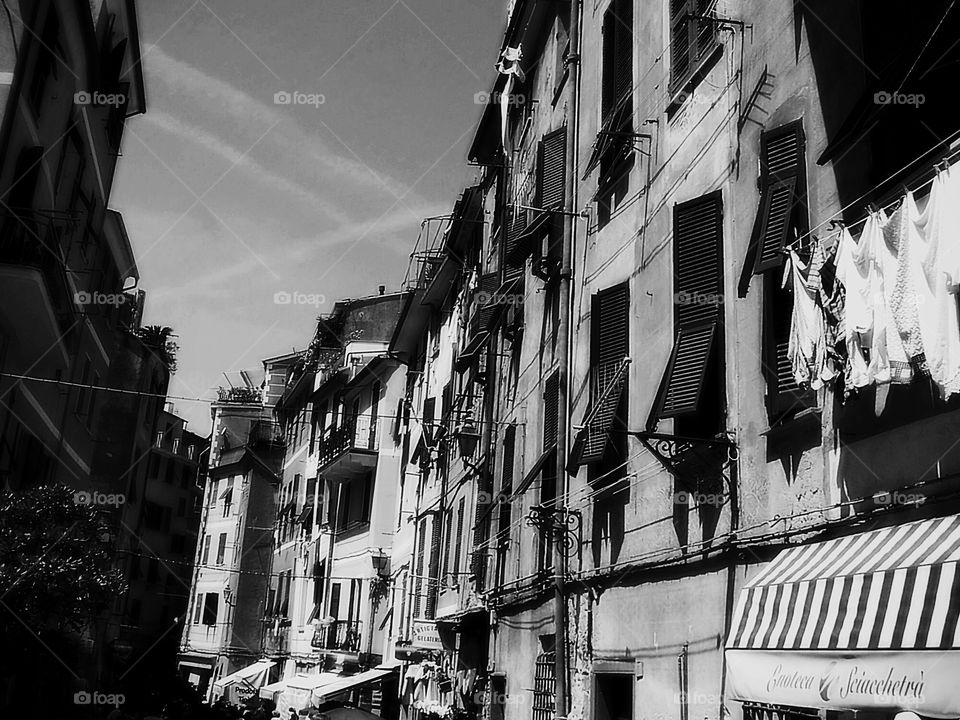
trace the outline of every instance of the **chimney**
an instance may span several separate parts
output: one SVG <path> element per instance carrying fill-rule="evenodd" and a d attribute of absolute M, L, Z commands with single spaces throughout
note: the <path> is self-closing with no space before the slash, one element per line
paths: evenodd
<path fill-rule="evenodd" d="M 383 296 L 385 293 L 385 285 L 379 285 L 378 290 L 380 296 Z"/>

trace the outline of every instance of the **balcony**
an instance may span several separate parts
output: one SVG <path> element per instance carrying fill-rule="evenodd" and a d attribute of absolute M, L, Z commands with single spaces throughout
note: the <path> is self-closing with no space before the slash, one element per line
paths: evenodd
<path fill-rule="evenodd" d="M 65 341 L 73 326 L 75 308 L 68 284 L 65 269 L 59 250 L 52 242 L 42 241 L 14 218 L 0 225 L 0 325 L 6 334 L 17 340 L 10 345 L 19 363 L 17 367 L 27 368 L 39 363 L 57 368 L 65 368 L 68 361 Z M 53 236 L 39 228 L 40 235 Z"/>
<path fill-rule="evenodd" d="M 311 643 L 313 648 L 323 651 L 351 653 L 359 653 L 361 642 L 361 623 L 357 620 L 350 621 L 346 620 L 336 620 L 327 625 L 321 625 L 316 628 Z"/>
<path fill-rule="evenodd" d="M 379 439 L 377 435 L 376 427 L 368 416 L 346 416 L 338 426 L 329 428 L 325 431 L 318 444 L 318 469 L 327 476 L 339 480 L 348 480 L 365 475 L 369 470 L 376 466 Z"/>
<path fill-rule="evenodd" d="M 280 619 L 274 618 L 264 618 L 263 623 L 263 648 L 265 654 L 272 656 L 288 654 L 290 650 L 290 621 L 284 618 Z"/>

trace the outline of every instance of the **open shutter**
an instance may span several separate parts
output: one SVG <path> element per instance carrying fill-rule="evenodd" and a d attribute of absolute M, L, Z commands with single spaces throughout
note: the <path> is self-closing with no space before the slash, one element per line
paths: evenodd
<path fill-rule="evenodd" d="M 510 207 L 507 210 L 507 225 L 504 233 L 503 252 L 503 259 L 504 279 L 512 279 L 522 275 L 524 267 L 524 261 L 530 254 L 524 242 L 524 236 L 527 225 L 527 210 Z"/>
<path fill-rule="evenodd" d="M 722 272 L 722 196 L 718 191 L 676 206 L 674 217 L 674 266 L 676 278 L 675 319 L 677 330 L 672 350 L 648 424 L 653 429 L 660 419 L 696 413 L 700 406 L 710 364 L 720 340 L 723 283 Z"/>
<path fill-rule="evenodd" d="M 753 274 L 781 267 L 785 260 L 782 250 L 791 230 L 803 231 L 806 227 L 804 206 L 806 197 L 805 158 L 805 144 L 801 121 L 797 121 L 762 134 L 760 153 L 761 175 L 760 180 L 761 196 L 750 245 L 750 251 L 755 256 Z"/>
<path fill-rule="evenodd" d="M 670 0 L 671 44 L 671 92 L 677 92 L 695 74 L 700 66 L 717 46 L 717 24 L 711 19 L 716 13 L 716 0 Z"/>
<path fill-rule="evenodd" d="M 472 336 L 486 329 L 490 323 L 498 309 L 498 300 L 496 294 L 500 286 L 498 273 L 489 273 L 481 276 L 474 297 L 474 310 L 471 323 Z"/>
<path fill-rule="evenodd" d="M 554 210 L 563 208 L 565 195 L 566 143 L 566 128 L 565 126 L 544 136 L 539 146 L 538 179 L 538 187 L 539 207 Z"/>
<path fill-rule="evenodd" d="M 633 6 L 634 0 L 614 0 L 613 5 L 615 16 L 613 27 L 614 31 L 613 89 L 615 102 L 619 105 L 633 86 Z"/>
<path fill-rule="evenodd" d="M 427 595 L 426 602 L 426 619 L 433 619 L 435 615 L 439 589 L 439 566 L 442 530 L 443 530 L 442 514 L 436 513 L 432 517 L 432 528 L 430 545 Z"/>
<path fill-rule="evenodd" d="M 559 398 L 559 389 L 560 381 L 559 372 L 554 372 L 546 381 L 544 385 L 543 436 L 543 448 L 546 449 L 557 444 L 558 438 Z"/>
<path fill-rule="evenodd" d="M 575 461 L 581 464 L 596 462 L 602 459 L 609 443 L 610 436 L 623 395 L 626 379 L 627 356 L 629 352 L 629 289 L 626 282 L 595 294 L 592 302 L 591 375 L 591 406 L 586 415 L 584 425 L 575 444 L 574 455 L 579 455 Z"/>

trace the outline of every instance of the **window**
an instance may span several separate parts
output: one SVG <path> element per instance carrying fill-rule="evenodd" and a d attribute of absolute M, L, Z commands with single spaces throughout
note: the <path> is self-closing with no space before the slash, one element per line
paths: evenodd
<path fill-rule="evenodd" d="M 716 0 L 669 0 L 671 29 L 670 42 L 671 67 L 670 72 L 670 93 L 677 93 L 698 80 L 705 63 L 713 57 L 713 51 L 718 47 L 717 24 L 714 19 Z"/>
<path fill-rule="evenodd" d="M 195 445 L 191 444 L 187 446 L 187 457 L 190 461 L 194 459 L 195 451 Z"/>
<path fill-rule="evenodd" d="M 229 478 L 227 481 L 227 486 L 223 494 L 223 502 L 222 517 L 229 517 L 232 507 L 233 483 L 233 478 Z"/>
<path fill-rule="evenodd" d="M 173 440 L 172 451 L 175 454 L 179 452 L 179 448 L 180 440 L 178 437 Z"/>
<path fill-rule="evenodd" d="M 722 250 L 722 200 L 720 191 L 675 206 L 674 213 L 674 313 L 675 335 L 673 348 L 647 425 L 649 430 L 654 430 L 661 419 L 676 418 L 674 430 L 678 434 L 700 437 L 712 436 L 721 429 L 723 396 L 722 377 L 722 315 L 723 283 Z"/>
<path fill-rule="evenodd" d="M 600 167 L 597 198 L 600 211 L 599 221 L 604 224 L 609 220 L 610 214 L 626 195 L 629 172 L 633 163 L 634 126 L 633 121 L 633 0 L 612 0 L 604 15 L 602 29 L 601 126 L 584 175 L 591 174 L 595 168 Z"/>
<path fill-rule="evenodd" d="M 555 687 L 556 683 L 555 660 L 555 655 L 553 651 L 539 653 L 536 659 L 532 709 L 532 720 L 550 720 L 553 716 L 555 705 Z"/>
<path fill-rule="evenodd" d="M 209 559 L 209 555 L 211 543 L 211 535 L 206 535 L 204 542 L 201 563 L 201 565 L 207 565 Z"/>
<path fill-rule="evenodd" d="M 223 565 L 224 563 L 226 546 L 227 534 L 222 532 L 219 536 L 216 565 Z"/>
<path fill-rule="evenodd" d="M 767 409 L 772 417 L 815 404 L 815 396 L 811 391 L 800 388 L 794 379 L 788 355 L 789 337 L 793 303 L 792 294 L 781 282 L 785 256 L 783 251 L 786 244 L 809 230 L 807 207 L 805 141 L 801 119 L 762 133 L 760 141 L 760 200 L 740 286 L 740 296 L 744 295 L 752 273 L 763 275 L 763 346 L 762 351 L 763 373 L 767 383 Z"/>
<path fill-rule="evenodd" d="M 567 77 L 567 69 L 565 63 L 565 58 L 569 49 L 569 6 L 564 3 L 557 4 L 558 14 L 556 23 L 555 44 L 554 87 L 555 99 Z"/>
<path fill-rule="evenodd" d="M 206 593 L 203 609 L 203 616 L 202 621 L 204 625 L 211 626 L 216 625 L 217 621 L 218 607 L 219 597 L 217 593 Z"/>
<path fill-rule="evenodd" d="M 597 463 L 603 459 L 617 431 L 626 429 L 626 414 L 623 405 L 627 380 L 627 370 L 629 346 L 630 303 L 628 283 L 622 283 L 597 293 L 592 299 L 591 324 L 591 368 L 590 372 L 591 404 L 574 447 L 579 464 Z"/>
<path fill-rule="evenodd" d="M 155 442 L 155 446 L 162 449 L 164 438 L 164 432 L 161 431 L 157 433 Z"/>
<path fill-rule="evenodd" d="M 182 497 L 178 498 L 177 512 L 177 516 L 181 517 L 185 516 L 186 512 L 186 499 Z"/>
<path fill-rule="evenodd" d="M 197 593 L 195 600 L 195 605 L 193 623 L 195 624 L 199 624 L 201 619 L 201 615 L 203 611 L 204 605 L 204 593 Z"/>

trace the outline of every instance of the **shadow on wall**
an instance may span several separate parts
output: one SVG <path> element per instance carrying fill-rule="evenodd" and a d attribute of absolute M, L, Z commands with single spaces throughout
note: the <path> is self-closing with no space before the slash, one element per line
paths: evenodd
<path fill-rule="evenodd" d="M 956 397 L 946 404 L 940 400 L 928 382 L 920 381 L 908 386 L 890 386 L 885 407 L 878 417 L 875 411 L 878 390 L 873 386 L 837 408 L 836 416 L 840 447 L 838 469 L 838 481 L 843 501 L 856 500 L 930 481 L 960 472 L 960 398 Z M 888 502 L 898 501 L 894 495 Z"/>

